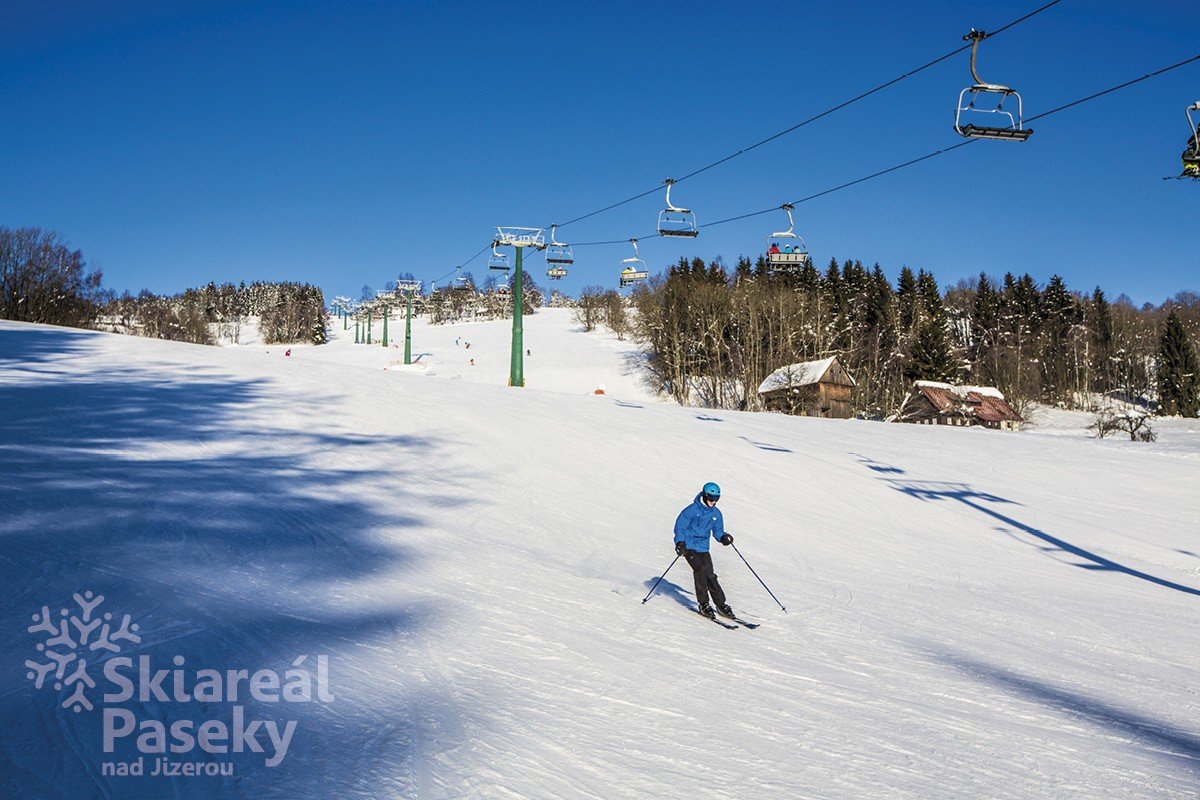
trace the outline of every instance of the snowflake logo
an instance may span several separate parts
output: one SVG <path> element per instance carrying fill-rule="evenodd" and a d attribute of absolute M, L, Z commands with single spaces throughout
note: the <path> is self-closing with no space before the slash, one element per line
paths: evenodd
<path fill-rule="evenodd" d="M 73 613 L 66 608 L 61 609 L 57 626 L 47 605 L 32 615 L 33 624 L 26 629 L 30 633 L 45 633 L 48 637 L 36 644 L 36 650 L 48 661 L 25 660 L 24 664 L 30 670 L 26 676 L 34 682 L 34 687 L 39 690 L 48 682 L 47 678 L 53 673 L 53 686 L 56 691 L 73 686 L 74 690 L 62 704 L 62 708 L 70 708 L 77 713 L 85 708 L 90 711 L 94 708 L 84 689 L 95 689 L 95 682 L 87 672 L 87 657 L 92 653 L 103 650 L 115 653 L 122 651 L 118 641 L 140 643 L 139 626 L 126 613 L 115 631 L 112 624 L 113 614 L 107 611 L 101 615 L 94 613 L 105 598 L 88 591 L 81 595 L 75 592 L 72 597 L 79 607 L 79 613 Z"/>

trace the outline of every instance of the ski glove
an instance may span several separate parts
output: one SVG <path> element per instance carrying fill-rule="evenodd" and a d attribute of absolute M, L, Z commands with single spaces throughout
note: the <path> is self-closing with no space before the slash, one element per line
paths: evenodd
<path fill-rule="evenodd" d="M 729 534 L 725 532 L 719 540 L 721 544 L 727 546 L 733 543 L 733 537 Z"/>
<path fill-rule="evenodd" d="M 684 556 L 686 549 L 686 545 L 683 541 L 679 541 L 675 543 L 675 550 L 678 556 Z"/>

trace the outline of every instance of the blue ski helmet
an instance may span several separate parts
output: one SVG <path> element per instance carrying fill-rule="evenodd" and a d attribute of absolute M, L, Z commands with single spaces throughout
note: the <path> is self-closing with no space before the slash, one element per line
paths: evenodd
<path fill-rule="evenodd" d="M 705 500 L 719 500 L 721 493 L 719 485 L 713 482 L 707 482 L 702 489 L 702 494 Z"/>

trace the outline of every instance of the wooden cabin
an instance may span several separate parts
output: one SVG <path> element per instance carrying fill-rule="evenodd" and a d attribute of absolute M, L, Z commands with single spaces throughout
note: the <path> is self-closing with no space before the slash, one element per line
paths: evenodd
<path fill-rule="evenodd" d="M 853 417 L 853 391 L 856 385 L 853 378 L 835 356 L 821 360 L 797 363 L 777 369 L 763 381 L 758 390 L 759 398 L 766 410 L 796 415 L 843 419 Z"/>
<path fill-rule="evenodd" d="M 1012 430 L 1022 421 L 1020 415 L 1009 405 L 1000 391 L 994 387 L 960 386 L 930 381 L 917 381 L 904 401 L 893 421 L 920 424 L 933 424 L 963 426 L 982 426 L 995 429 Z"/>

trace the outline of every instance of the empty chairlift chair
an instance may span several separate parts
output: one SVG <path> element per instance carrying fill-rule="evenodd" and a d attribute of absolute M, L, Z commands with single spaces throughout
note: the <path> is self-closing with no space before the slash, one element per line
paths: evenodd
<path fill-rule="evenodd" d="M 622 270 L 620 274 L 620 284 L 622 288 L 645 281 L 648 276 L 648 269 L 644 261 L 640 259 L 638 251 L 638 240 L 634 238 L 629 240 L 634 247 L 634 255 L 621 261 Z"/>
<path fill-rule="evenodd" d="M 1023 126 L 1021 95 L 1008 86 L 986 83 L 978 76 L 976 65 L 978 46 L 989 34 L 973 29 L 962 40 L 972 42 L 970 61 L 973 85 L 962 90 L 956 110 L 954 127 L 957 133 L 968 138 L 983 138 L 1016 141 L 1025 141 L 1034 131 Z M 1016 104 L 1015 112 L 1004 108 L 1005 101 Z M 975 124 L 983 122 L 994 124 Z"/>
<path fill-rule="evenodd" d="M 488 263 L 488 268 L 494 271 L 508 273 L 510 268 L 507 254 L 500 253 L 497 248 L 499 244 L 498 240 L 494 240 L 492 250 L 492 254 L 489 258 Z"/>
<path fill-rule="evenodd" d="M 676 182 L 669 178 L 664 181 L 666 188 L 666 208 L 661 211 L 659 215 L 657 228 L 659 235 L 666 237 L 684 237 L 693 238 L 699 235 L 694 214 L 691 210 L 674 206 L 671 201 L 671 186 Z"/>

